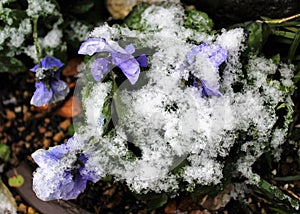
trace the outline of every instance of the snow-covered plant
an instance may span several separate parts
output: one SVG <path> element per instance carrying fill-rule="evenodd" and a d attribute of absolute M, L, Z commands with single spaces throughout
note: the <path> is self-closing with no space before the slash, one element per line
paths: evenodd
<path fill-rule="evenodd" d="M 203 13 L 186 13 L 180 5 L 145 6 L 133 26 L 129 20 L 125 26 L 116 25 L 112 26 L 105 24 L 96 28 L 91 32 L 88 40 L 81 45 L 78 53 L 86 55 L 86 69 L 79 77 L 77 92 L 82 98 L 84 114 L 82 123 L 77 123 L 75 136 L 65 144 L 45 150 L 38 150 L 32 156 L 39 166 L 33 177 L 33 187 L 39 198 L 46 200 L 75 198 L 84 190 L 87 180 L 95 182 L 108 175 L 123 182 L 133 191 L 138 194 L 163 193 L 173 196 L 183 191 L 193 191 L 202 186 L 217 186 L 222 189 L 233 178 L 243 178 L 247 184 L 260 186 L 261 178 L 252 171 L 252 165 L 264 152 L 269 152 L 274 158 L 279 159 L 282 144 L 287 139 L 293 104 L 290 98 L 294 90 L 293 80 L 293 66 L 255 55 L 248 51 L 247 33 L 242 27 L 229 30 L 212 31 L 212 21 Z"/>
<path fill-rule="evenodd" d="M 99 4 L 94 1 L 85 2 L 74 0 L 71 4 L 66 1 L 46 0 L 1 0 L 0 3 L 0 63 L 1 67 L 0 72 L 19 72 L 26 71 L 27 67 L 32 63 L 29 58 L 35 63 L 39 63 L 39 57 L 50 56 L 54 56 L 62 60 L 66 60 L 67 56 L 67 48 L 71 49 L 73 45 L 77 46 L 86 39 L 87 34 L 91 29 L 91 24 L 96 21 L 86 20 L 91 18 L 85 13 L 92 14 L 101 22 L 101 19 L 94 14 L 94 11 L 99 12 Z M 82 14 L 84 18 L 78 19 L 74 15 Z M 38 39 L 33 41 L 33 35 Z M 38 43 L 39 50 L 35 47 Z"/>

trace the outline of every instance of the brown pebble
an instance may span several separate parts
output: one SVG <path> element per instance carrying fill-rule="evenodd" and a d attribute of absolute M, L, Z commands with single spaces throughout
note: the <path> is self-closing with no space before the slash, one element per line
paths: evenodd
<path fill-rule="evenodd" d="M 32 114 L 30 112 L 26 112 L 23 114 L 23 118 L 24 122 L 28 121 L 28 120 L 31 116 Z"/>
<path fill-rule="evenodd" d="M 26 142 L 25 145 L 25 146 L 28 150 L 31 146 L 30 143 Z"/>
<path fill-rule="evenodd" d="M 52 132 L 51 131 L 47 131 L 46 133 L 45 131 L 45 137 L 52 137 Z"/>
<path fill-rule="evenodd" d="M 63 130 L 67 130 L 68 128 L 71 124 L 71 120 L 69 119 L 67 119 L 65 120 L 59 124 L 59 127 Z"/>
<path fill-rule="evenodd" d="M 26 143 L 27 142 L 31 141 L 32 137 L 31 135 L 27 135 L 25 138 Z"/>
<path fill-rule="evenodd" d="M 24 113 L 26 113 L 28 111 L 28 107 L 25 105 L 22 106 L 23 112 Z"/>
<path fill-rule="evenodd" d="M 45 118 L 44 121 L 45 123 L 49 124 L 51 120 L 49 118 Z"/>
<path fill-rule="evenodd" d="M 6 117 L 8 120 L 12 120 L 16 118 L 16 116 L 14 112 L 8 109 L 6 109 Z"/>
<path fill-rule="evenodd" d="M 9 121 L 5 123 L 5 127 L 10 127 L 11 125 L 11 121 Z"/>
<path fill-rule="evenodd" d="M 53 138 L 53 140 L 57 142 L 61 141 L 64 137 L 64 133 L 60 131 L 61 132 L 56 133 Z"/>
<path fill-rule="evenodd" d="M 20 140 L 22 141 L 20 141 L 16 144 L 19 146 L 23 146 L 24 145 L 24 141 Z"/>
<path fill-rule="evenodd" d="M 176 213 L 177 205 L 175 200 L 173 200 L 169 202 L 164 209 L 164 212 L 167 214 Z"/>
<path fill-rule="evenodd" d="M 51 140 L 49 139 L 44 138 L 43 143 L 44 147 L 48 148 L 50 146 L 51 142 Z"/>
<path fill-rule="evenodd" d="M 35 210 L 31 207 L 29 207 L 27 211 L 28 213 L 29 214 L 35 214 Z"/>
<path fill-rule="evenodd" d="M 26 98 L 30 96 L 28 92 L 29 91 L 24 91 L 23 93 L 23 97 Z"/>
<path fill-rule="evenodd" d="M 40 133 L 43 134 L 46 132 L 46 128 L 44 127 L 40 127 L 39 130 Z"/>
<path fill-rule="evenodd" d="M 17 128 L 19 132 L 23 132 L 25 129 L 25 127 L 23 126 L 21 127 L 19 127 Z"/>
<path fill-rule="evenodd" d="M 18 210 L 17 208 L 18 212 L 25 213 L 27 213 L 27 206 L 22 203 L 21 203 L 18 208 Z"/>

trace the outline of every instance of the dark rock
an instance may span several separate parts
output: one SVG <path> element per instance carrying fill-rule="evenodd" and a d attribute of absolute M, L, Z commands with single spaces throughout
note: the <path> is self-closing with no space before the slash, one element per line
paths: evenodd
<path fill-rule="evenodd" d="M 215 22 L 215 28 L 226 27 L 237 23 L 241 23 L 247 21 L 259 19 L 262 16 L 273 18 L 281 18 L 290 16 L 296 14 L 300 12 L 300 5 L 299 1 L 295 0 L 182 0 L 183 3 L 187 5 L 194 5 L 198 10 L 206 12 Z"/>

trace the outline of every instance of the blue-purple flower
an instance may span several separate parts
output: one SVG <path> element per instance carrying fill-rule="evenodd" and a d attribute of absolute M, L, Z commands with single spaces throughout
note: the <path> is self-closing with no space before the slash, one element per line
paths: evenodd
<path fill-rule="evenodd" d="M 148 67 L 148 61 L 146 55 L 142 55 L 136 59 L 132 54 L 136 51 L 132 43 L 124 48 L 120 47 L 118 43 L 113 41 L 100 38 L 91 38 L 84 42 L 81 46 L 78 52 L 79 54 L 90 55 L 90 56 L 96 53 L 107 53 L 105 56 L 97 58 L 94 60 L 91 66 L 91 72 L 93 77 L 96 81 L 100 81 L 104 75 L 110 71 L 114 66 L 118 66 L 122 70 L 123 74 L 127 77 L 131 84 L 135 84 L 138 79 L 140 72 L 140 66 L 144 67 Z"/>
<path fill-rule="evenodd" d="M 187 61 L 190 65 L 194 64 L 196 56 L 199 54 L 202 54 L 209 58 L 209 60 L 213 63 L 215 67 L 219 67 L 227 58 L 228 56 L 227 51 L 219 46 L 215 45 L 208 45 L 204 43 L 200 45 L 193 47 L 189 53 L 187 55 Z M 202 95 L 205 96 L 222 96 L 222 94 L 219 90 L 219 89 L 218 85 L 209 85 L 205 79 L 202 79 L 198 81 L 194 78 L 193 86 L 197 87 L 198 88 L 202 87 Z"/>
<path fill-rule="evenodd" d="M 47 56 L 41 60 L 41 63 L 36 65 L 30 70 L 35 73 L 37 80 L 35 84 L 36 90 L 31 100 L 31 104 L 37 106 L 44 106 L 48 104 L 51 104 L 64 99 L 68 93 L 69 89 L 67 85 L 64 81 L 60 80 L 60 73 L 59 69 L 64 65 L 60 60 L 56 58 L 51 56 Z"/>
<path fill-rule="evenodd" d="M 53 147 L 48 150 L 44 150 L 42 149 L 38 150 L 32 154 L 32 157 L 39 167 L 34 174 L 33 181 L 33 188 L 39 198 L 46 201 L 60 199 L 68 200 L 77 198 L 78 195 L 85 190 L 87 181 L 97 182 L 101 177 L 95 171 L 91 169 L 87 169 L 86 165 L 85 165 L 88 159 L 85 154 L 76 151 L 77 143 L 74 137 L 69 139 L 67 143 Z M 73 153 L 73 160 L 69 155 Z M 74 160 L 74 153 L 78 153 L 77 154 Z M 67 162 L 71 160 L 70 164 Z M 65 156 L 68 156 L 66 160 Z"/>

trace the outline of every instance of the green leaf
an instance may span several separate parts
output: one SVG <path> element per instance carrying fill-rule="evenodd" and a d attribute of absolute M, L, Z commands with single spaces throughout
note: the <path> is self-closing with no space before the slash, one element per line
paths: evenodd
<path fill-rule="evenodd" d="M 0 159 L 4 160 L 5 161 L 9 161 L 10 155 L 10 147 L 4 144 L 0 144 Z"/>
<path fill-rule="evenodd" d="M 289 202 L 291 206 L 295 209 L 299 209 L 299 205 L 298 201 L 285 194 L 277 187 L 269 183 L 265 180 L 261 179 L 258 184 L 258 189 L 254 190 L 256 191 L 263 195 L 270 200 L 274 202 L 275 205 L 277 200 L 281 201 L 280 202 L 280 203 Z M 280 206 L 280 204 L 276 204 L 279 206 Z"/>
<path fill-rule="evenodd" d="M 9 186 L 14 187 L 21 187 L 23 185 L 24 181 L 24 179 L 22 175 L 18 174 L 18 175 L 13 176 L 8 179 L 8 182 Z"/>
<path fill-rule="evenodd" d="M 133 192 L 133 193 L 137 199 L 148 202 L 147 203 L 147 208 L 152 210 L 160 207 L 167 203 L 168 199 L 168 197 L 166 193 L 162 193 L 160 194 L 154 193 L 140 194 Z"/>
<path fill-rule="evenodd" d="M 5 72 L 16 73 L 23 72 L 27 70 L 26 66 L 21 61 L 17 59 L 12 57 L 0 56 L 0 72 Z"/>
<path fill-rule="evenodd" d="M 70 136 L 74 135 L 75 131 L 74 125 L 72 123 L 68 128 L 67 132 L 69 136 L 70 134 Z"/>
<path fill-rule="evenodd" d="M 0 18 L 5 24 L 9 26 L 18 27 L 20 23 L 23 19 L 27 18 L 27 15 L 25 11 L 16 9 L 5 8 L 4 7 L 0 13 Z"/>
<path fill-rule="evenodd" d="M 85 0 L 81 1 L 75 1 L 72 7 L 71 8 L 71 12 L 75 13 L 76 14 L 82 14 L 86 13 L 94 7 L 94 1 L 90 0 Z"/>
<path fill-rule="evenodd" d="M 148 208 L 153 210 L 163 206 L 163 205 L 167 203 L 168 199 L 168 198 L 167 194 L 164 193 L 160 195 L 151 199 L 147 205 Z"/>
<path fill-rule="evenodd" d="M 292 44 L 289 50 L 288 57 L 288 63 L 291 63 L 294 57 L 296 51 L 300 43 L 300 31 L 299 29 L 297 33 L 295 33 L 295 36 Z"/>
<path fill-rule="evenodd" d="M 141 16 L 144 11 L 150 6 L 146 4 L 138 4 L 138 5 L 134 7 L 131 13 L 127 16 L 125 20 L 125 24 L 130 28 L 135 30 L 139 30 L 141 31 L 145 29 L 145 25 L 142 23 L 141 22 Z"/>
<path fill-rule="evenodd" d="M 199 32 L 210 32 L 212 29 L 214 24 L 213 22 L 206 13 L 192 9 L 190 9 L 186 11 L 187 15 L 185 20 L 184 23 L 184 27 L 189 28 L 195 30 Z"/>
<path fill-rule="evenodd" d="M 270 29 L 268 25 L 261 23 L 250 23 L 250 24 L 246 26 L 247 31 L 248 29 L 249 35 L 247 43 L 248 47 L 247 52 L 249 52 L 255 55 L 258 55 L 260 52 L 263 46 L 270 34 Z"/>

